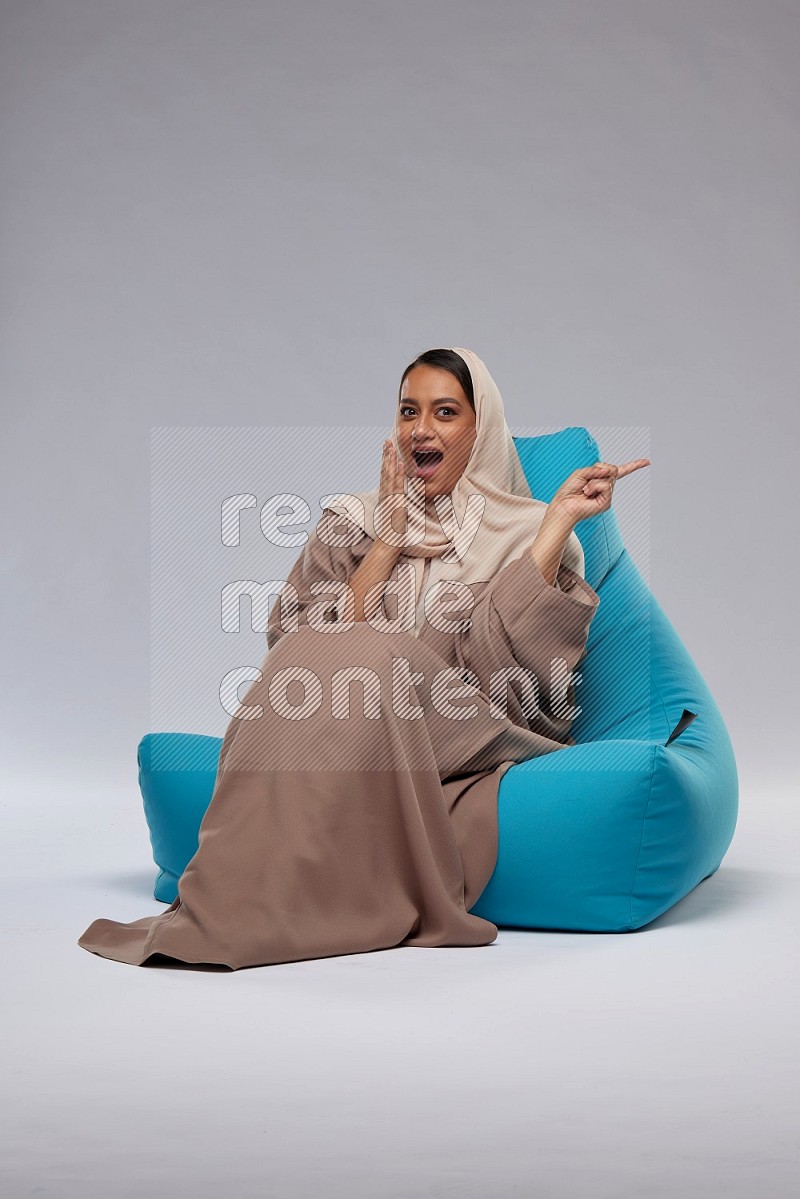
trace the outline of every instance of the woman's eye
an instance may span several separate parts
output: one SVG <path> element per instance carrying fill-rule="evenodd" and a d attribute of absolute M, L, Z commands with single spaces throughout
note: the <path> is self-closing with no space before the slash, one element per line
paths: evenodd
<path fill-rule="evenodd" d="M 415 410 L 409 406 L 401 406 L 399 410 L 401 417 L 409 413 L 413 416 L 415 414 Z M 456 415 L 455 410 L 448 406 L 442 406 L 437 411 L 441 413 L 447 413 L 451 415 Z"/>

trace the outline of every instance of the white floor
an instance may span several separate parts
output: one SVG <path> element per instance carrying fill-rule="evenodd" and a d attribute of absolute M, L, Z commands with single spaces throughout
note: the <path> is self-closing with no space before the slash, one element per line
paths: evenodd
<path fill-rule="evenodd" d="M 502 932 L 494 945 L 477 949 L 404 949 L 239 971 L 122 965 L 78 948 L 76 938 L 99 915 L 127 921 L 165 908 L 151 897 L 154 875 L 136 781 L 128 775 L 71 789 L 67 778 L 8 780 L 4 788 L 3 967 L 3 1197 L 259 1197 L 485 1197 L 779 1199 L 800 1194 L 798 1135 L 797 941 L 799 804 L 791 789 L 743 778 L 738 832 L 720 871 L 646 930 L 619 935 Z"/>

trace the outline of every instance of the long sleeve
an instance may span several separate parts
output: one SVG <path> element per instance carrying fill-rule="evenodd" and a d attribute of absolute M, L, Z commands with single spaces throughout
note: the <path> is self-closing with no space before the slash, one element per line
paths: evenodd
<path fill-rule="evenodd" d="M 330 609 L 323 618 L 331 621 L 337 619 L 333 602 L 337 597 L 336 590 L 312 592 L 311 583 L 332 580 L 347 582 L 373 543 L 372 539 L 361 529 L 361 538 L 351 545 L 339 546 L 328 544 L 335 532 L 340 533 L 357 528 L 347 518 L 326 509 L 290 571 L 280 597 L 275 601 L 268 620 L 267 643 L 269 651 L 293 627 L 289 622 L 289 616 L 283 619 L 281 599 L 290 585 L 297 591 L 297 627 L 307 623 L 307 611 L 312 605 L 330 603 Z"/>
<path fill-rule="evenodd" d="M 549 585 L 529 551 L 505 566 L 480 596 L 471 613 L 472 625 L 459 641 L 463 665 L 474 671 L 485 687 L 492 673 L 519 666 L 534 676 L 538 690 L 536 709 L 531 715 L 530 705 L 524 709 L 519 699 L 527 694 L 519 681 L 512 680 L 501 688 L 509 717 L 514 723 L 565 744 L 573 719 L 568 713 L 576 704 L 576 687 L 570 675 L 585 653 L 590 626 L 601 598 L 578 574 L 561 564 L 554 585 Z"/>

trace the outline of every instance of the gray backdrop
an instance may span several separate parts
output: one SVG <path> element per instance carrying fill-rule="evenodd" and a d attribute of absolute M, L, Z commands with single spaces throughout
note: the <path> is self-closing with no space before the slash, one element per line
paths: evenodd
<path fill-rule="evenodd" d="M 454 3 L 204 3 L 76 0 L 3 6 L 3 536 L 6 684 L 2 691 L 5 755 L 18 766 L 101 763 L 131 770 L 138 738 L 150 727 L 150 430 L 156 426 L 386 426 L 405 363 L 432 345 L 467 345 L 483 356 L 501 388 L 511 427 L 640 429 L 650 477 L 618 485 L 650 503 L 649 565 L 652 588 L 699 665 L 728 721 L 741 766 L 789 770 L 797 659 L 793 466 L 798 440 L 798 5 L 772 0 Z M 352 488 L 355 465 L 338 451 L 338 488 Z"/>
<path fill-rule="evenodd" d="M 798 651 L 794 513 L 797 428 L 800 1 L 690 0 L 263 2 L 256 0 L 7 0 L 0 9 L 3 471 L 3 776 L 0 780 L 3 1120 L 5 1194 L 140 1199 L 158 1185 L 165 1194 L 396 1199 L 538 1195 L 551 1199 L 793 1199 L 797 1194 L 798 801 L 792 760 Z M 653 467 L 621 482 L 614 500 L 628 545 L 715 694 L 732 734 L 742 777 L 740 824 L 722 869 L 638 935 L 504 929 L 491 947 L 345 955 L 254 970 L 135 969 L 83 951 L 75 941 L 91 921 L 159 914 L 134 757 L 155 709 L 173 728 L 221 734 L 228 720 L 204 684 L 218 660 L 217 542 L 204 558 L 202 505 L 175 532 L 186 567 L 182 640 L 157 637 L 159 673 L 151 685 L 151 430 L 178 430 L 181 453 L 203 429 L 269 449 L 240 487 L 264 498 L 278 488 L 345 490 L 373 486 L 402 368 L 433 345 L 471 346 L 495 374 L 513 431 L 588 425 L 607 458 L 651 456 Z M 155 496 L 192 477 L 178 451 L 155 463 Z M 373 444 L 357 462 L 343 444 L 351 434 Z"/>

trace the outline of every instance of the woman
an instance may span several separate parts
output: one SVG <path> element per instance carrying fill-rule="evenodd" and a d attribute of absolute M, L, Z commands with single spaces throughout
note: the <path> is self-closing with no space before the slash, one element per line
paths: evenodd
<path fill-rule="evenodd" d="M 497 797 L 501 775 L 514 763 L 565 748 L 573 716 L 573 669 L 582 656 L 599 598 L 583 578 L 583 554 L 573 526 L 610 506 L 614 482 L 650 462 L 643 458 L 618 467 L 603 462 L 571 473 L 549 505 L 532 498 L 505 417 L 500 393 L 481 359 L 469 349 L 428 350 L 403 373 L 391 437 L 385 442 L 378 489 L 330 501 L 269 616 L 268 655 L 223 738 L 213 797 L 201 825 L 198 849 L 179 881 L 179 896 L 165 912 L 128 923 L 96 919 L 77 942 L 89 951 L 138 966 L 163 957 L 238 968 L 403 946 L 479 946 L 496 940 L 496 925 L 469 912 L 490 879 L 497 859 Z"/>

